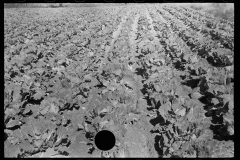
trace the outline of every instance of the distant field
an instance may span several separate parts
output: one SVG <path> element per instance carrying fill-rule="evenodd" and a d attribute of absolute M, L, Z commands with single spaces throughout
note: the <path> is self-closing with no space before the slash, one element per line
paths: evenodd
<path fill-rule="evenodd" d="M 174 5 L 184 6 L 191 7 L 191 8 L 196 10 L 205 12 L 213 15 L 216 17 L 222 18 L 227 20 L 234 21 L 234 3 L 178 3 L 174 3 Z M 125 3 L 61 3 L 63 4 L 57 3 L 30 3 L 32 4 L 26 3 L 6 3 L 5 2 L 4 7 L 40 7 L 38 8 L 45 7 L 90 7 L 109 6 L 118 6 L 125 5 Z M 131 6 L 131 3 L 128 3 L 128 5 L 130 4 Z"/>
<path fill-rule="evenodd" d="M 109 6 L 113 6 L 126 5 L 123 3 L 93 3 L 61 3 L 63 4 L 57 3 L 5 3 L 4 6 L 6 8 L 17 8 L 34 7 L 40 8 L 57 7 L 94 7 Z"/>
<path fill-rule="evenodd" d="M 183 3 L 179 4 L 176 5 L 178 5 L 190 7 L 193 9 L 200 11 L 201 11 L 214 15 L 216 17 L 222 18 L 225 19 L 232 21 L 234 21 L 234 3 Z"/>

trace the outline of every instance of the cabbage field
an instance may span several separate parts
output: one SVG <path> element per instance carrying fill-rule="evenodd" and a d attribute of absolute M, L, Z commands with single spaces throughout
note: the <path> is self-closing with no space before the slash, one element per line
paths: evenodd
<path fill-rule="evenodd" d="M 234 157 L 234 105 L 233 101 L 234 89 L 234 23 L 184 6 L 177 6 L 169 4 L 140 4 L 132 5 L 90 7 L 36 8 L 4 8 L 4 157 L 15 157 L 19 158 L 36 157 L 131 157 L 139 158 L 150 157 L 162 158 L 175 157 L 201 158 L 210 157 Z M 116 136 L 116 144 L 111 150 L 105 151 L 98 149 L 94 142 L 95 135 L 101 130 L 109 130 Z"/>

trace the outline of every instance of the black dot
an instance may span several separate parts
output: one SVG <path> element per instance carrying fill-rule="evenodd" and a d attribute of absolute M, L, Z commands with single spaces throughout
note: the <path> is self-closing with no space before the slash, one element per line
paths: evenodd
<path fill-rule="evenodd" d="M 101 130 L 103 131 L 99 131 L 96 135 L 94 140 L 95 142 L 96 147 L 100 150 L 106 151 L 110 150 L 115 146 L 116 140 L 115 136 L 111 131 L 105 130 Z"/>

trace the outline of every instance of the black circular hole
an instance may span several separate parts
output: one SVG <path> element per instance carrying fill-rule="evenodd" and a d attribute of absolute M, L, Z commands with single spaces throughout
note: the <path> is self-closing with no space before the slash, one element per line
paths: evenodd
<path fill-rule="evenodd" d="M 105 130 L 101 130 L 103 131 L 99 131 L 96 135 L 94 141 L 96 146 L 99 150 L 106 151 L 110 150 L 115 146 L 116 140 L 115 136 L 111 131 Z"/>

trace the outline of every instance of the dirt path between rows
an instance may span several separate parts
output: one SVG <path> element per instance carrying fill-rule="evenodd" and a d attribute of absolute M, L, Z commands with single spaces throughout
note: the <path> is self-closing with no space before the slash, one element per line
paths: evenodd
<path fill-rule="evenodd" d="M 135 15 L 133 24 L 131 30 L 129 37 L 129 41 L 131 48 L 131 56 L 134 56 L 136 51 L 136 40 L 137 34 L 136 36 L 137 30 L 139 17 L 140 17 L 139 13 L 135 13 L 137 14 Z"/>
<path fill-rule="evenodd" d="M 125 23 L 129 15 L 130 11 L 128 11 L 125 16 L 123 16 L 122 20 L 121 18 L 121 23 L 119 25 L 117 30 L 113 32 L 112 38 L 113 36 L 113 38 L 111 42 L 109 48 L 108 46 L 105 52 L 107 58 L 108 57 L 108 53 L 113 49 L 115 41 L 116 41 L 118 37 L 121 32 L 123 24 Z"/>

